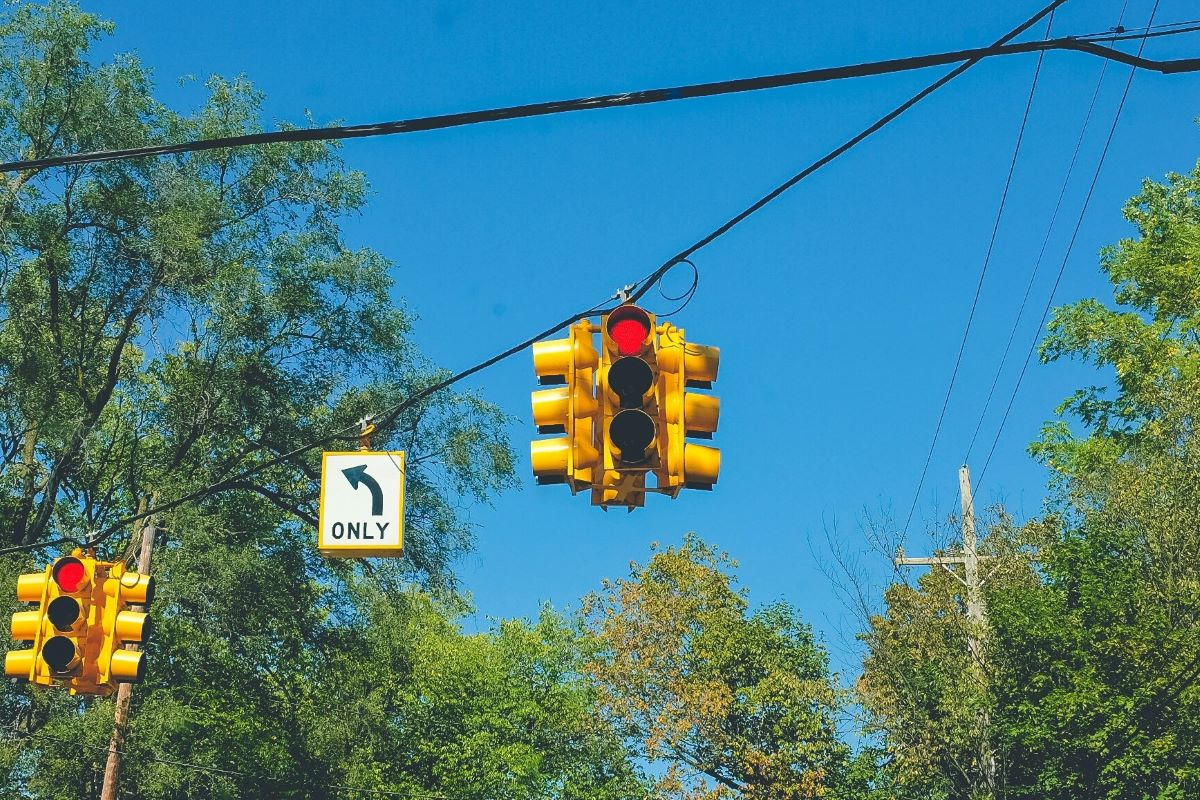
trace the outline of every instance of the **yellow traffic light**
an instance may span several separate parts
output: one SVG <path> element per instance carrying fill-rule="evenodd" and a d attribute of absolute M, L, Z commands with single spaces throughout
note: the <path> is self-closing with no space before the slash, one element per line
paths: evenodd
<path fill-rule="evenodd" d="M 11 630 L 14 640 L 33 642 L 32 649 L 12 651 L 6 654 L 5 671 L 7 676 L 23 678 L 39 685 L 70 684 L 85 674 L 88 658 L 93 648 L 89 647 L 93 614 L 93 588 L 97 562 L 77 549 L 72 555 L 59 558 L 40 574 L 26 574 L 18 577 L 17 594 L 19 600 L 39 603 L 37 611 L 19 612 L 13 616 Z"/>
<path fill-rule="evenodd" d="M 665 322 L 659 332 L 658 361 L 660 372 L 658 389 L 664 430 L 660 434 L 659 445 L 664 457 L 657 473 L 659 489 L 675 497 L 682 488 L 711 489 L 717 481 L 720 467 L 720 451 L 715 448 L 686 441 L 687 438 L 711 439 L 718 426 L 720 407 L 719 397 L 685 390 L 689 388 L 710 388 L 716 379 L 719 365 L 719 348 L 686 342 L 683 330 Z"/>
<path fill-rule="evenodd" d="M 126 570 L 124 563 L 100 562 L 77 549 L 72 554 L 55 560 L 44 572 L 20 575 L 17 584 L 17 596 L 20 601 L 38 603 L 38 609 L 14 613 L 10 629 L 15 640 L 33 642 L 31 649 L 11 650 L 5 656 L 5 676 L 23 678 L 39 685 L 64 685 L 73 693 L 109 695 L 117 683 L 139 681 L 144 670 L 144 656 L 139 652 L 123 649 L 124 642 L 141 643 L 148 637 L 150 625 L 146 614 L 126 609 L 129 604 L 148 604 L 153 599 L 153 578 Z"/>
<path fill-rule="evenodd" d="M 147 613 L 128 609 L 129 605 L 147 606 L 153 601 L 154 579 L 150 576 L 127 570 L 122 562 L 110 565 L 105 579 L 99 588 L 104 600 L 99 622 L 103 633 L 96 659 L 96 683 L 114 685 L 121 682 L 138 682 L 143 678 L 146 659 L 142 651 L 124 648 L 125 643 L 141 645 L 149 638 L 151 623 Z"/>
<path fill-rule="evenodd" d="M 43 682 L 37 668 L 37 657 L 41 649 L 44 629 L 44 617 L 48 602 L 47 591 L 50 567 L 42 572 L 22 574 L 17 579 L 16 593 L 18 601 L 38 603 L 38 609 L 14 612 L 11 622 L 11 635 L 14 640 L 33 643 L 31 649 L 9 650 L 5 657 L 5 675 L 40 683 L 49 683 L 49 676 Z"/>
<path fill-rule="evenodd" d="M 599 360 L 594 344 L 592 326 L 585 320 L 570 327 L 568 338 L 535 343 L 533 347 L 534 368 L 541 384 L 559 386 L 532 393 L 531 397 L 534 422 L 539 433 L 560 433 L 564 436 L 531 441 L 531 459 L 536 481 L 540 484 L 567 483 L 573 494 L 592 485 L 595 478 L 594 471 L 600 462 L 600 454 L 596 446 L 594 429 L 598 406 L 595 391 L 595 378 Z"/>
<path fill-rule="evenodd" d="M 538 484 L 567 482 L 573 493 L 590 488 L 593 506 L 634 508 L 643 506 L 647 492 L 677 496 L 683 488 L 712 489 L 719 476 L 721 455 L 718 449 L 685 440 L 711 439 L 719 424 L 720 404 L 718 397 L 688 389 L 711 389 L 719 368 L 719 348 L 685 342 L 684 331 L 669 323 L 657 324 L 654 315 L 628 302 L 601 316 L 599 328 L 583 320 L 571 327 L 568 338 L 538 343 L 533 348 L 535 371 L 542 384 L 559 384 L 556 388 L 538 391 L 532 394 L 533 417 L 539 433 L 555 433 L 563 435 L 531 442 L 531 461 Z M 596 331 L 602 336 L 598 352 L 593 344 Z"/>
<path fill-rule="evenodd" d="M 647 473 L 658 466 L 660 457 L 657 446 L 659 409 L 655 389 L 657 381 L 657 362 L 655 356 L 655 324 L 653 316 L 637 306 L 626 304 L 601 317 L 602 342 L 600 378 L 601 434 L 603 469 L 602 479 L 593 491 L 593 504 L 604 507 L 621 506 L 629 509 L 644 506 Z"/>

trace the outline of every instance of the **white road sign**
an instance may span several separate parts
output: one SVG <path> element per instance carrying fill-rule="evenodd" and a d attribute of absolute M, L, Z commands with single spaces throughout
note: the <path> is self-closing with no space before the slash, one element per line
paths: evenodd
<path fill-rule="evenodd" d="M 318 549 L 326 557 L 372 557 L 401 555 L 403 548 L 403 507 L 405 456 L 404 451 L 386 452 L 357 451 L 353 452 L 324 452 L 322 460 Z"/>

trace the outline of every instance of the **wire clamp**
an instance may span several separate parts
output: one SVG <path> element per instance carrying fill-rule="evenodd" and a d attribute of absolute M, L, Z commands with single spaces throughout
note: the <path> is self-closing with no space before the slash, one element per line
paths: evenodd
<path fill-rule="evenodd" d="M 618 289 L 611 298 L 618 300 L 623 304 L 629 302 L 632 292 L 636 285 L 637 284 L 628 284 Z"/>
<path fill-rule="evenodd" d="M 363 451 L 369 451 L 371 448 L 370 436 L 375 432 L 376 428 L 375 424 L 371 421 L 372 417 L 368 415 L 359 420 L 360 429 L 358 450 Z"/>

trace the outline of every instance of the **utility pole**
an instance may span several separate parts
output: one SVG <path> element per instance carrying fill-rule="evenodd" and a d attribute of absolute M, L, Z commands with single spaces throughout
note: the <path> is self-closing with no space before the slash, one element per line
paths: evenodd
<path fill-rule="evenodd" d="M 131 702 L 132 683 L 122 682 L 117 687 L 113 732 L 108 750 L 101 791 L 100 800 L 116 800 L 121 754 L 124 746 L 125 736 Z M 153 517 L 148 517 L 141 526 L 141 540 L 138 561 L 138 572 L 144 575 L 149 573 L 151 553 L 156 532 L 156 528 Z M 139 645 L 128 642 L 125 647 L 130 650 L 137 650 Z M 133 607 L 140 611 L 144 608 Z"/>
<path fill-rule="evenodd" d="M 987 629 L 986 608 L 982 592 L 983 581 L 980 575 L 975 514 L 969 468 L 964 463 L 959 470 L 959 483 L 962 514 L 962 548 L 960 552 L 938 556 L 910 558 L 905 556 L 902 548 L 898 547 L 894 562 L 895 566 L 941 566 L 964 585 L 965 591 L 967 626 L 967 644 L 972 666 L 971 671 L 981 688 L 986 687 L 985 655 L 983 639 Z M 997 797 L 997 765 L 990 739 L 990 714 L 985 707 L 981 713 L 980 723 L 979 756 L 983 782 L 988 797 Z M 959 575 L 951 566 L 963 566 L 963 575 Z"/>

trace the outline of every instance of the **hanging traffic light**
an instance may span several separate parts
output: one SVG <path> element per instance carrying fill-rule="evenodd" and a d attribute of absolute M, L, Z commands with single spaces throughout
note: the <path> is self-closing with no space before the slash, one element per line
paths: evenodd
<path fill-rule="evenodd" d="M 718 397 L 688 389 L 711 389 L 719 368 L 719 348 L 685 342 L 684 331 L 667 322 L 657 326 L 654 315 L 628 302 L 601 316 L 599 328 L 583 320 L 571 327 L 568 338 L 537 343 L 533 350 L 535 370 L 541 383 L 560 385 L 532 394 L 533 415 L 539 433 L 564 434 L 531 442 L 533 471 L 538 484 L 568 483 L 573 494 L 590 487 L 593 506 L 634 508 L 643 506 L 647 491 L 677 497 L 682 488 L 712 489 L 718 478 L 721 459 L 719 449 L 685 440 L 711 439 L 719 422 L 720 403 Z M 599 352 L 594 347 L 595 332 L 602 334 Z M 653 486 L 646 481 L 653 474 Z"/>
<path fill-rule="evenodd" d="M 44 619 L 48 602 L 47 593 L 50 568 L 38 573 L 27 573 L 18 576 L 16 589 L 17 599 L 22 602 L 38 602 L 38 609 L 15 612 L 12 617 L 10 630 L 13 640 L 32 643 L 32 649 L 10 650 L 5 654 L 5 676 L 19 678 L 39 683 L 50 684 L 48 673 L 42 678 L 45 669 L 39 671 L 37 657 L 41 649 L 44 629 Z"/>
<path fill-rule="evenodd" d="M 659 397 L 663 427 L 659 441 L 660 451 L 663 455 L 660 468 L 656 471 L 659 489 L 675 497 L 682 488 L 711 490 L 718 477 L 720 466 L 720 451 L 715 448 L 686 441 L 687 438 L 711 439 L 719 423 L 720 399 L 712 395 L 686 391 L 689 387 L 711 389 L 719 368 L 719 349 L 686 341 L 683 330 L 666 322 L 660 331 L 657 357 L 660 370 Z"/>
<path fill-rule="evenodd" d="M 14 613 L 10 629 L 15 640 L 33 642 L 30 649 L 8 651 L 5 658 L 5 676 L 21 678 L 40 685 L 64 685 L 73 693 L 109 695 L 118 683 L 140 680 L 144 670 L 144 655 L 121 648 L 125 642 L 142 643 L 149 634 L 150 624 L 146 614 L 126 609 L 128 604 L 148 604 L 153 599 L 153 578 L 126 570 L 124 563 L 100 562 L 77 549 L 72 554 L 55 560 L 44 572 L 19 575 L 16 594 L 20 601 L 38 603 L 38 609 Z"/>
<path fill-rule="evenodd" d="M 5 671 L 7 676 L 20 677 L 41 685 L 68 682 L 83 674 L 88 652 L 89 624 L 93 603 L 92 591 L 96 562 L 77 549 L 72 555 L 59 558 L 40 574 L 25 574 L 18 577 L 17 594 L 19 600 L 40 603 L 36 611 L 19 612 L 13 616 L 11 630 L 14 640 L 33 642 L 31 650 L 10 651 L 6 656 Z"/>
<path fill-rule="evenodd" d="M 123 648 L 125 644 L 142 644 L 149 638 L 151 623 L 147 613 L 128 609 L 129 605 L 149 606 L 154 596 L 154 579 L 150 576 L 126 570 L 124 563 L 111 564 L 107 575 L 100 587 L 103 603 L 100 619 L 103 636 L 97 653 L 95 682 L 100 686 L 126 682 L 139 682 L 144 675 L 145 657 L 141 651 Z"/>
<path fill-rule="evenodd" d="M 658 407 L 654 391 L 657 380 L 657 365 L 654 349 L 654 319 L 649 313 L 634 305 L 626 303 L 601 318 L 602 338 L 600 388 L 602 432 L 603 479 L 593 492 L 593 504 L 605 507 L 622 506 L 630 509 L 644 505 L 647 473 L 658 465 L 659 459 L 656 444 Z"/>
<path fill-rule="evenodd" d="M 599 360 L 594 345 L 592 325 L 585 320 L 570 327 L 568 338 L 535 343 L 533 347 L 534 368 L 541 384 L 559 386 L 532 393 L 531 397 L 534 422 L 539 433 L 559 433 L 563 436 L 531 441 L 531 460 L 537 484 L 567 483 L 573 494 L 593 485 L 594 471 L 600 462 L 600 454 L 596 446 L 594 426 L 598 408 L 594 385 Z"/>

